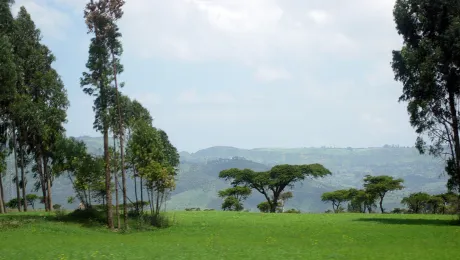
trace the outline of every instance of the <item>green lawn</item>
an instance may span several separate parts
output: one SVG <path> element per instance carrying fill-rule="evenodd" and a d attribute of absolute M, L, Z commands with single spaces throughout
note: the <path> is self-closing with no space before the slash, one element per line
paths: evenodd
<path fill-rule="evenodd" d="M 457 259 L 460 251 L 460 226 L 450 226 L 453 216 L 413 215 L 375 215 L 353 214 L 269 214 L 218 212 L 177 212 L 173 213 L 178 224 L 167 229 L 145 232 L 138 232 L 126 234 L 112 233 L 102 228 L 88 228 L 73 224 L 41 220 L 36 212 L 34 220 L 15 228 L 0 227 L 0 258 L 5 260 L 22 259 L 26 260 L 39 259 L 167 259 L 173 260 L 186 259 L 227 259 L 231 260 L 248 259 L 377 259 L 401 260 L 406 259 L 428 260 L 443 259 Z M 0 217 L 0 224 L 5 222 L 5 217 Z"/>

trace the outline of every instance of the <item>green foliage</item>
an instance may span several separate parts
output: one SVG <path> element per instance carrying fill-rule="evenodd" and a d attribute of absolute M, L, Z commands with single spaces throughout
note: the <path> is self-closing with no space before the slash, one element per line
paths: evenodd
<path fill-rule="evenodd" d="M 283 212 L 284 213 L 288 213 L 299 214 L 302 212 L 300 210 L 294 209 L 290 209 Z"/>
<path fill-rule="evenodd" d="M 261 211 L 259 212 L 268 213 L 270 210 L 270 204 L 266 201 L 262 202 L 257 205 L 257 208 Z"/>
<path fill-rule="evenodd" d="M 305 179 L 307 177 L 312 177 L 314 178 L 323 177 L 332 173 L 320 164 L 300 165 L 289 165 L 279 165 L 272 167 L 269 171 L 263 172 L 258 172 L 248 169 L 242 169 L 235 168 L 224 170 L 219 173 L 219 177 L 227 181 L 231 181 L 231 185 L 235 187 L 238 186 L 246 186 L 259 192 L 266 198 L 267 202 L 270 206 L 270 212 L 276 212 L 280 196 L 286 187 L 292 188 L 294 184 Z"/>
<path fill-rule="evenodd" d="M 36 194 L 27 194 L 26 196 L 26 200 L 29 205 L 34 209 L 35 209 L 35 205 L 36 201 L 40 199 Z"/>
<path fill-rule="evenodd" d="M 327 192 L 323 194 L 322 193 L 321 200 L 324 202 L 332 202 L 332 204 L 334 212 L 338 213 L 341 205 L 341 203 L 348 201 L 351 199 L 350 191 L 348 190 L 336 190 L 338 191 L 331 192 Z"/>
<path fill-rule="evenodd" d="M 224 201 L 222 204 L 221 208 L 225 211 L 241 211 L 244 209 L 243 205 L 239 199 L 234 196 L 227 196 L 229 197 L 225 197 Z"/>
<path fill-rule="evenodd" d="M 156 129 L 144 121 L 140 121 L 134 127 L 131 138 L 129 139 L 127 148 L 129 156 L 128 160 L 132 162 L 135 168 L 145 181 L 145 185 L 149 192 L 149 199 L 151 207 L 151 215 L 158 214 L 162 205 L 164 204 L 167 193 L 176 188 L 175 177 L 177 174 L 179 163 L 179 156 L 175 147 L 170 143 L 167 135 L 164 131 Z"/>
<path fill-rule="evenodd" d="M 54 204 L 53 207 L 53 209 L 58 210 L 56 209 L 61 209 L 62 206 L 59 204 Z"/>
<path fill-rule="evenodd" d="M 460 94 L 458 81 L 460 73 L 457 69 L 460 65 L 460 47 L 458 40 L 460 33 L 460 5 L 457 1 L 445 0 L 434 1 L 416 0 L 397 0 L 394 9 L 393 14 L 397 31 L 402 37 L 404 41 L 401 50 L 393 51 L 393 60 L 392 65 L 395 75 L 395 79 L 403 83 L 403 93 L 398 100 L 408 102 L 407 109 L 410 115 L 410 122 L 418 135 L 416 145 L 420 153 L 427 153 L 446 160 L 446 171 L 450 177 L 447 187 L 451 190 L 460 188 L 460 148 L 458 108 L 458 99 Z"/>
<path fill-rule="evenodd" d="M 366 213 L 366 209 L 369 213 L 372 213 L 374 208 L 376 207 L 376 202 L 378 195 L 375 193 L 371 193 L 365 190 L 361 190 L 351 189 L 349 190 L 350 196 L 350 202 L 348 205 L 348 212 L 362 213 Z"/>
<path fill-rule="evenodd" d="M 383 175 L 379 176 L 374 176 L 366 175 L 364 179 L 364 186 L 367 193 L 374 194 L 378 195 L 380 199 L 379 206 L 380 204 L 381 213 L 384 213 L 383 202 L 385 195 L 389 192 L 402 189 L 405 187 L 401 184 L 405 181 L 401 178 L 395 179 L 390 176 Z"/>
<path fill-rule="evenodd" d="M 224 198 L 224 201 L 221 207 L 225 212 L 225 210 L 232 211 L 242 211 L 244 208 L 242 202 L 247 199 L 250 195 L 252 190 L 248 187 L 236 186 L 234 187 L 219 191 L 218 194 L 219 197 Z"/>
<path fill-rule="evenodd" d="M 153 227 L 157 228 L 162 229 L 168 228 L 176 224 L 176 221 L 174 217 L 165 213 L 159 213 L 154 215 L 146 214 L 141 214 L 140 217 L 138 224 L 141 230 L 142 229 L 147 225 Z"/>

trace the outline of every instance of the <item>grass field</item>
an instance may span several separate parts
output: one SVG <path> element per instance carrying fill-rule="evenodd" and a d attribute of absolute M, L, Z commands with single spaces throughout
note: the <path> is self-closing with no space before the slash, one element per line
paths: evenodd
<path fill-rule="evenodd" d="M 78 224 L 46 220 L 46 213 L 34 213 L 0 216 L 0 259 L 10 260 L 19 259 L 153 259 L 169 259 L 173 260 L 188 259 L 230 259 L 234 260 L 245 259 L 387 259 L 395 260 L 412 259 L 420 260 L 458 259 L 460 248 L 460 226 L 452 226 L 453 216 L 417 215 L 376 215 L 354 214 L 272 214 L 217 212 L 182 212 L 168 213 L 174 216 L 176 224 L 168 229 L 123 234 L 110 232 L 101 227 L 83 227 Z"/>

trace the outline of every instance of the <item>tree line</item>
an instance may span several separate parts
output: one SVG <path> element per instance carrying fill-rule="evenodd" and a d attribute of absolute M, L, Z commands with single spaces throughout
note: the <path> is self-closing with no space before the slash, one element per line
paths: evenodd
<path fill-rule="evenodd" d="M 158 215 L 170 191 L 175 188 L 175 177 L 178 171 L 179 157 L 177 150 L 170 142 L 167 134 L 162 130 L 154 127 L 152 118 L 148 110 L 138 102 L 122 94 L 120 90 L 126 84 L 119 82 L 118 77 L 123 71 L 120 57 L 123 51 L 120 32 L 117 23 L 123 16 L 124 0 L 92 0 L 87 3 L 84 12 L 85 22 L 91 37 L 86 68 L 80 80 L 82 90 L 94 99 L 93 109 L 95 114 L 94 129 L 103 134 L 104 147 L 102 156 L 97 156 L 89 153 L 85 144 L 75 138 L 66 136 L 64 125 L 67 121 L 67 110 L 70 105 L 65 87 L 58 73 L 53 67 L 55 57 L 50 49 L 42 43 L 40 30 L 36 27 L 30 15 L 25 8 L 21 7 L 15 19 L 11 13 L 12 0 L 0 0 L 0 213 L 5 213 L 8 206 L 14 205 L 18 211 L 25 211 L 39 198 L 31 196 L 27 191 L 41 192 L 41 199 L 46 211 L 53 211 L 52 189 L 54 180 L 63 175 L 70 179 L 77 198 L 87 209 L 92 208 L 94 202 L 102 203 L 106 216 L 106 221 L 109 228 L 114 230 L 113 193 L 115 193 L 115 211 L 117 228 L 128 229 L 128 203 L 126 177 L 134 178 L 135 202 L 130 201 L 131 205 L 135 205 L 135 214 L 144 214 L 144 203 L 148 201 L 151 215 Z M 16 194 L 15 201 L 5 202 L 3 178 L 7 169 L 7 160 L 9 156 L 13 156 L 14 179 Z M 27 171 L 31 171 L 32 178 L 27 178 Z M 142 197 L 147 190 L 148 198 Z M 119 220 L 122 212 L 123 221 Z M 113 138 L 109 141 L 109 133 Z M 120 207 L 120 192 L 122 202 Z M 34 182 L 28 185 L 28 181 Z"/>
<path fill-rule="evenodd" d="M 403 183 L 404 179 L 396 179 L 390 176 L 383 175 L 379 176 L 373 176 L 367 175 L 364 179 L 364 189 L 344 189 L 323 193 L 321 197 L 323 202 L 332 203 L 332 211 L 336 213 L 344 212 L 363 213 L 374 213 L 378 207 L 381 213 L 387 213 L 383 206 L 383 201 L 386 195 L 393 191 L 404 189 Z M 455 214 L 459 212 L 460 199 L 459 195 L 451 191 L 446 193 L 433 195 L 423 192 L 418 192 L 412 193 L 402 199 L 400 203 L 408 208 L 406 209 L 396 208 L 391 211 L 393 213 L 411 213 L 418 214 L 422 213 L 445 214 Z M 347 208 L 343 207 L 344 203 L 348 203 Z"/>

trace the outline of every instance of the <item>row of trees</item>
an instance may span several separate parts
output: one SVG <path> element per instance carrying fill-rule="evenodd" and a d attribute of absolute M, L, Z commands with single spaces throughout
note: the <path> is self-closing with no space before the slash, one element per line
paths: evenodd
<path fill-rule="evenodd" d="M 66 121 L 66 111 L 69 105 L 66 91 L 60 77 L 52 65 L 55 59 L 54 55 L 41 41 L 41 35 L 25 8 L 21 7 L 16 18 L 13 18 L 10 8 L 14 1 L 8 0 L 0 0 L 0 142 L 0 177 L 4 176 L 7 168 L 6 158 L 12 154 L 14 161 L 14 182 L 16 187 L 17 209 L 27 211 L 28 203 L 21 203 L 26 200 L 27 181 L 26 176 L 26 166 L 33 163 L 33 170 L 35 182 L 32 187 L 35 191 L 41 190 L 44 200 L 45 210 L 51 210 L 52 200 L 52 184 L 55 176 L 60 174 L 54 159 L 57 155 L 55 151 L 57 141 L 64 132 L 63 125 Z M 0 212 L 6 212 L 4 190 L 2 177 L 0 180 Z"/>
<path fill-rule="evenodd" d="M 380 176 L 373 176 L 367 175 L 364 179 L 364 189 L 354 189 L 356 188 L 338 190 L 331 192 L 322 193 L 321 200 L 332 204 L 333 211 L 337 213 L 346 211 L 360 213 L 372 213 L 377 207 L 378 202 L 381 213 L 385 213 L 383 206 L 383 201 L 386 195 L 390 192 L 403 189 L 403 179 L 394 179 L 393 177 L 384 175 Z M 406 209 L 395 208 L 392 212 L 395 213 L 404 213 L 402 212 L 413 213 L 454 214 L 459 212 L 460 197 L 455 192 L 448 192 L 443 194 L 433 195 L 423 192 L 415 192 L 402 199 L 400 203 L 408 208 Z M 343 203 L 348 203 L 346 210 L 343 206 Z"/>
<path fill-rule="evenodd" d="M 393 212 L 396 213 L 402 213 L 404 212 L 418 214 L 455 214 L 460 212 L 460 196 L 452 192 L 442 193 L 444 194 L 431 195 L 427 193 L 423 192 L 417 192 L 409 195 L 401 200 L 401 204 L 405 205 L 407 208 L 407 210 L 403 209 L 394 209 Z"/>
<path fill-rule="evenodd" d="M 143 191 L 147 190 L 151 213 L 158 214 L 169 192 L 174 189 L 179 157 L 177 150 L 170 142 L 166 133 L 152 126 L 152 118 L 147 110 L 138 102 L 120 93 L 119 89 L 125 84 L 118 82 L 118 75 L 124 71 L 120 59 L 122 53 L 121 34 L 116 23 L 122 18 L 124 1 L 120 0 L 92 0 L 85 6 L 84 15 L 89 34 L 93 35 L 90 43 L 88 60 L 80 82 L 84 92 L 94 98 L 95 119 L 93 125 L 94 129 L 102 133 L 104 142 L 104 152 L 102 156 L 90 155 L 84 143 L 74 138 L 66 137 L 63 125 L 66 121 L 66 112 L 69 104 L 64 86 L 59 76 L 52 66 L 55 59 L 50 50 L 41 43 L 41 35 L 25 8 L 21 7 L 17 18 L 13 18 L 11 11 L 12 0 L 0 0 L 0 173 L 2 177 L 6 174 L 7 165 L 6 158 L 13 154 L 14 161 L 17 209 L 26 211 L 27 170 L 31 168 L 35 181 L 33 187 L 36 191 L 40 190 L 43 194 L 45 210 L 52 211 L 52 188 L 54 179 L 64 174 L 71 180 L 77 198 L 87 208 L 91 208 L 94 201 L 102 202 L 107 214 L 107 224 L 110 229 L 114 229 L 112 194 L 115 193 L 115 213 L 117 217 L 117 227 L 121 229 L 120 210 L 123 214 L 123 228 L 127 229 L 128 203 L 126 180 L 129 171 L 134 179 L 135 201 L 135 210 L 137 214 L 143 213 L 144 205 Z M 4 214 L 6 210 L 3 181 L 0 177 L 0 212 Z M 121 190 L 123 210 L 119 208 L 119 190 Z M 113 145 L 110 145 L 109 134 L 112 133 Z M 140 202 L 137 196 L 140 190 Z"/>
<path fill-rule="evenodd" d="M 344 210 L 341 203 L 349 202 L 348 209 L 351 212 L 358 212 L 363 213 L 367 212 L 372 213 L 374 208 L 376 208 L 378 202 L 381 213 L 384 213 L 383 202 L 386 195 L 390 192 L 403 189 L 403 179 L 396 179 L 390 176 L 385 175 L 377 176 L 366 175 L 363 181 L 364 183 L 364 189 L 349 189 L 339 190 L 322 194 L 321 199 L 324 202 L 328 202 L 332 203 L 334 213 L 335 212 L 340 212 Z"/>

